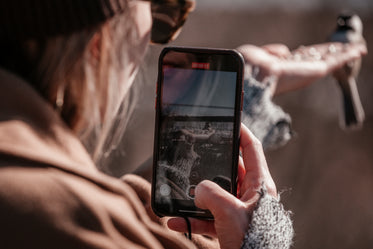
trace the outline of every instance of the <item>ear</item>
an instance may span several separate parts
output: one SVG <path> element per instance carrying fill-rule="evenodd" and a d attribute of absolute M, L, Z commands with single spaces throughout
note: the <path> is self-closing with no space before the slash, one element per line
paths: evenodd
<path fill-rule="evenodd" d="M 97 33 L 94 34 L 89 44 L 89 48 L 90 54 L 95 61 L 99 61 L 101 54 L 101 45 L 102 43 L 101 36 L 98 31 Z"/>

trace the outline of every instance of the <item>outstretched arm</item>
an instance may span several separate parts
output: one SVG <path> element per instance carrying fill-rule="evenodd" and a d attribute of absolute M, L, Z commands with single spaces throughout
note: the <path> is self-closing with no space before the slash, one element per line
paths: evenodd
<path fill-rule="evenodd" d="M 346 63 L 360 58 L 368 52 L 365 43 L 353 44 L 344 44 L 336 42 L 326 43 L 309 46 L 303 46 L 291 52 L 285 45 L 279 44 L 272 44 L 260 47 L 249 45 L 244 45 L 238 48 L 244 57 L 247 64 L 256 78 L 261 81 L 267 77 L 276 77 L 276 83 L 273 87 L 272 94 L 279 94 L 305 87 L 317 80 L 325 77 L 339 68 L 343 67 Z"/>

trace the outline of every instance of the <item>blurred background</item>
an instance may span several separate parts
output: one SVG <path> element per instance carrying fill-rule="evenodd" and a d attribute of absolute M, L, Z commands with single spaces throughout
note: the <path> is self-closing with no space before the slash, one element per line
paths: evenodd
<path fill-rule="evenodd" d="M 292 116 L 293 128 L 297 134 L 288 144 L 281 148 L 266 152 L 270 169 L 279 190 L 283 190 L 282 199 L 287 209 L 292 210 L 296 234 L 293 248 L 331 248 L 348 249 L 353 248 L 366 249 L 373 248 L 373 100 L 373 56 L 373 0 L 367 0 L 216 0 L 197 0 L 197 8 L 189 17 L 179 38 L 170 45 L 234 48 L 242 44 L 248 43 L 260 46 L 269 43 L 284 43 L 291 49 L 304 45 L 324 42 L 329 34 L 335 29 L 337 14 L 343 10 L 354 10 L 361 16 L 364 26 L 364 35 L 367 41 L 370 54 L 363 59 L 363 65 L 358 81 L 358 86 L 366 117 L 363 129 L 356 131 L 344 131 L 339 127 L 341 108 L 341 94 L 333 78 L 329 77 L 315 83 L 307 88 L 275 97 L 274 101 Z M 144 67 L 137 80 L 142 86 L 136 108 L 120 148 L 114 152 L 115 158 L 110 166 L 111 174 L 118 176 L 134 170 L 147 159 L 152 156 L 153 145 L 155 84 L 157 76 L 157 60 L 162 47 L 153 45 L 149 50 Z"/>

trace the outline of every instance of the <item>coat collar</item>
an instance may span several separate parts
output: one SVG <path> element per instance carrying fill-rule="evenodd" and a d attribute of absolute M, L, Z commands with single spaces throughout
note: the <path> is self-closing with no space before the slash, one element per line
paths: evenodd
<path fill-rule="evenodd" d="M 0 153 L 25 160 L 52 165 L 68 170 L 83 168 L 90 169 L 96 171 L 94 164 L 85 148 L 76 136 L 72 132 L 48 103 L 26 82 L 15 75 L 0 69 Z"/>

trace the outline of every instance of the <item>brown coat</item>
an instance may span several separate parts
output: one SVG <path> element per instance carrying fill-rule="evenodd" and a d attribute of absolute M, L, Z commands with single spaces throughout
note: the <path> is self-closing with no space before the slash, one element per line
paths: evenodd
<path fill-rule="evenodd" d="M 187 240 L 183 235 L 170 231 L 163 225 L 165 221 L 154 216 L 150 209 L 150 184 L 143 179 L 132 175 L 126 176 L 121 180 L 104 175 L 98 171 L 84 147 L 49 105 L 25 82 L 19 78 L 0 69 L 0 248 L 176 248 L 217 247 L 216 241 L 206 241 L 198 236 L 194 244 Z"/>

